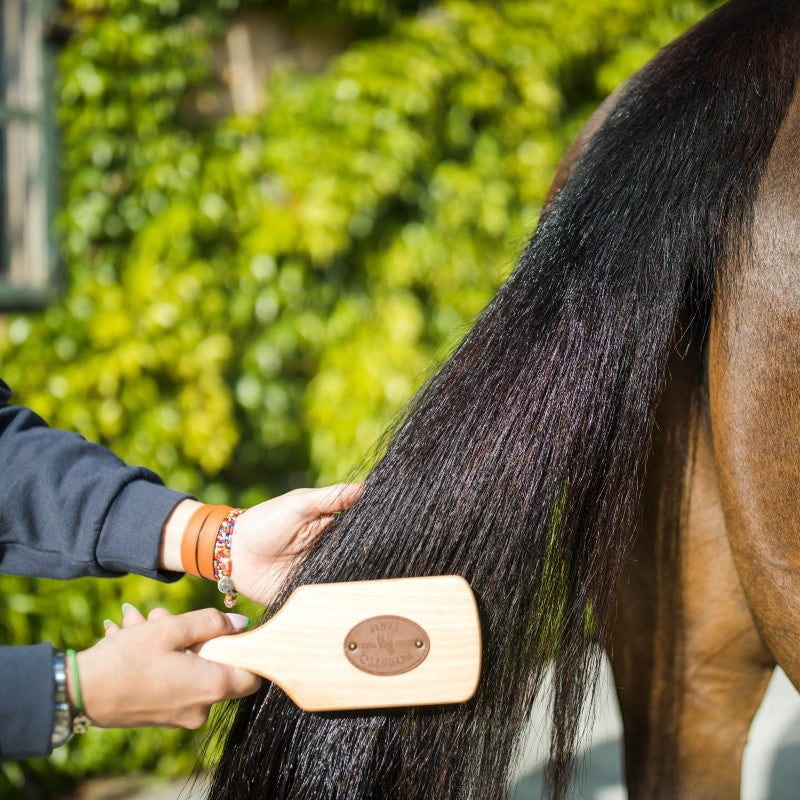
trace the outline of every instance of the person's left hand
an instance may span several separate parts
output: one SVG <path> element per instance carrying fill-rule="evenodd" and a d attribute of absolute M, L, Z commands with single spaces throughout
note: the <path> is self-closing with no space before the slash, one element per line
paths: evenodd
<path fill-rule="evenodd" d="M 248 624 L 247 618 L 237 614 L 226 614 L 216 609 L 206 608 L 175 616 L 162 608 L 152 610 L 147 619 L 131 605 L 124 603 L 122 628 L 108 619 L 105 623 L 105 638 L 90 648 L 77 653 L 77 670 L 67 670 L 67 694 L 72 710 L 76 710 L 78 690 L 75 678 L 79 672 L 84 713 L 99 727 L 137 727 L 148 726 L 198 728 L 206 721 L 211 706 L 219 700 L 243 697 L 258 690 L 262 679 L 244 670 L 212 662 L 196 655 L 197 646 L 214 637 L 241 632 Z"/>
<path fill-rule="evenodd" d="M 320 535 L 337 513 L 346 509 L 356 501 L 363 489 L 363 484 L 340 484 L 318 489 L 298 489 L 248 509 L 236 521 L 231 546 L 231 576 L 238 593 L 265 606 L 274 600 L 281 585 L 289 573 L 297 556 L 308 548 L 316 537 Z"/>

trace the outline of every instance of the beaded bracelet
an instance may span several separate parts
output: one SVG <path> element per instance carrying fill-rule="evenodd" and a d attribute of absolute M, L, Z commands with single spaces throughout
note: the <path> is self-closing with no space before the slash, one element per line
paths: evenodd
<path fill-rule="evenodd" d="M 231 576 L 231 561 L 230 552 L 235 523 L 239 515 L 243 513 L 243 509 L 235 508 L 230 511 L 220 525 L 217 534 L 213 556 L 213 575 L 220 592 L 225 594 L 224 605 L 228 608 L 233 608 L 237 602 L 238 594 L 235 589 Z"/>

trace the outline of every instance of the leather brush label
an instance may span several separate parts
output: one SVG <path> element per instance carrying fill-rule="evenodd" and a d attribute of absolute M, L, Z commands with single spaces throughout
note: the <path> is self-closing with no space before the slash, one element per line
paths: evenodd
<path fill-rule="evenodd" d="M 352 628 L 344 639 L 344 654 L 351 663 L 360 670 L 374 675 L 387 676 L 402 674 L 419 666 L 426 658 L 430 649 L 430 640 L 427 633 L 421 626 L 409 619 L 400 616 L 385 615 L 368 618 L 359 623 Z"/>

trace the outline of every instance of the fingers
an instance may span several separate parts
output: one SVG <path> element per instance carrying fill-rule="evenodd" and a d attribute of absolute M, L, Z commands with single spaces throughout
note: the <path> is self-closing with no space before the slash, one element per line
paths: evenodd
<path fill-rule="evenodd" d="M 300 552 L 316 539 L 335 518 L 335 514 L 322 515 L 312 520 L 298 536 L 296 550 Z"/>
<path fill-rule="evenodd" d="M 313 505 L 315 512 L 321 516 L 331 515 L 345 510 L 351 506 L 363 492 L 365 484 L 363 483 L 336 484 L 323 488 L 310 490 L 308 499 Z"/>
<path fill-rule="evenodd" d="M 138 609 L 129 603 L 122 603 L 123 621 L 123 627 L 127 628 L 145 621 L 145 618 Z"/>
<path fill-rule="evenodd" d="M 126 626 L 110 625 L 118 630 L 111 640 L 102 641 L 77 655 L 86 712 L 99 727 L 179 726 L 195 729 L 202 725 L 212 704 L 222 699 L 243 697 L 257 690 L 261 682 L 259 678 L 245 671 L 200 658 L 181 644 L 206 638 L 213 634 L 234 632 L 248 623 L 247 618 L 237 615 L 228 616 L 212 608 L 175 616 L 162 609 L 154 609 L 144 623 L 127 607 L 125 617 L 133 623 Z"/>
<path fill-rule="evenodd" d="M 168 632 L 171 644 L 175 647 L 185 649 L 197 644 L 219 636 L 240 632 L 249 625 L 249 620 L 241 614 L 227 614 L 211 608 L 206 608 L 159 620 L 154 623 L 164 627 Z"/>
<path fill-rule="evenodd" d="M 123 621 L 122 627 L 127 628 L 140 623 L 145 620 L 144 616 L 130 603 L 122 603 Z M 113 620 L 107 619 L 103 622 L 104 628 L 104 637 L 107 638 L 114 635 L 119 632 L 121 628 Z"/>
<path fill-rule="evenodd" d="M 141 612 L 129 603 L 124 603 L 122 607 L 123 613 L 123 628 L 128 628 L 145 621 L 145 619 Z M 104 637 L 109 637 L 114 635 L 122 629 L 112 619 L 107 619 L 103 621 L 104 629 Z M 154 621 L 165 617 L 172 616 L 170 612 L 165 609 L 160 607 L 156 607 L 150 611 L 147 617 L 147 621 Z"/>
<path fill-rule="evenodd" d="M 222 699 L 226 699 L 230 700 L 247 696 L 257 691 L 261 685 L 262 679 L 258 676 L 239 668 L 228 667 L 229 679 L 228 690 Z"/>
<path fill-rule="evenodd" d="M 217 636 L 240 632 L 250 626 L 250 621 L 246 616 L 235 613 L 224 613 L 210 608 L 175 616 L 164 608 L 156 607 L 150 611 L 146 620 L 136 608 L 127 603 L 123 605 L 123 628 L 127 629 L 144 622 L 156 622 L 164 620 L 174 620 L 168 624 L 169 636 L 176 648 L 187 648 L 193 644 L 200 643 Z M 105 638 L 119 633 L 120 627 L 110 619 L 104 620 Z"/>

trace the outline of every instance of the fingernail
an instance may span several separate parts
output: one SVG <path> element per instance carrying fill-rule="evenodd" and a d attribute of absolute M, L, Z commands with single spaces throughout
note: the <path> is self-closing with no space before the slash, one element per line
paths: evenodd
<path fill-rule="evenodd" d="M 236 613 L 227 613 L 226 616 L 229 617 L 234 626 L 238 630 L 243 630 L 249 627 L 251 623 L 250 619 L 243 615 Z"/>
<path fill-rule="evenodd" d="M 106 619 L 103 621 L 103 625 L 104 629 L 107 629 L 113 625 L 115 625 L 114 621 L 110 619 Z"/>
<path fill-rule="evenodd" d="M 130 611 L 137 611 L 137 609 L 131 604 L 126 602 L 122 604 L 122 610 L 123 616 Z"/>

